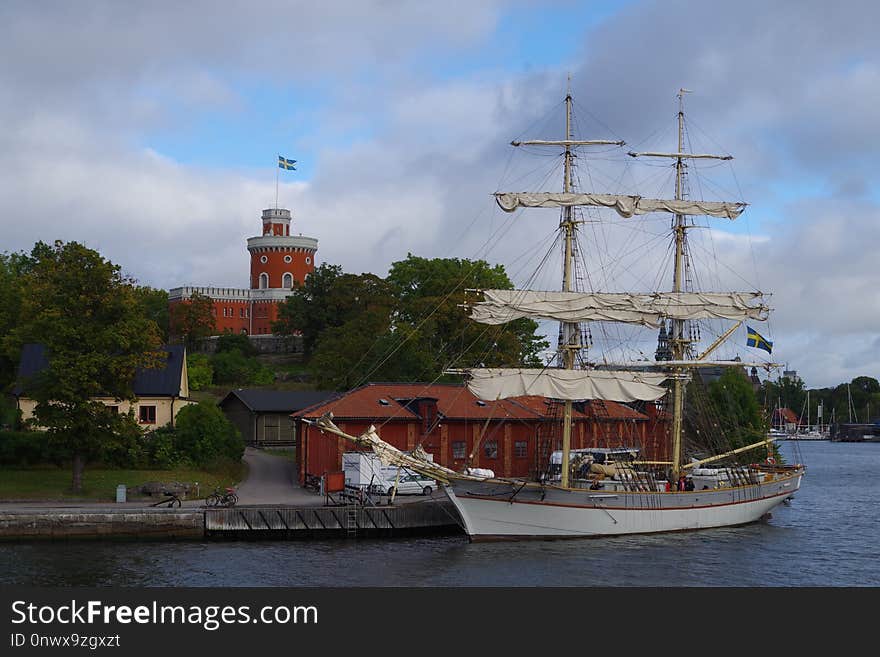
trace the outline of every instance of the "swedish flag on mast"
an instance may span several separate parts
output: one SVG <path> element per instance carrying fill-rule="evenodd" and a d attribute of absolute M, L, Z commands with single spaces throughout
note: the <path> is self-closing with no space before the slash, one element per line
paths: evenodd
<path fill-rule="evenodd" d="M 278 167 L 285 170 L 296 170 L 295 165 L 297 161 L 289 159 L 279 155 L 278 158 Z"/>
<path fill-rule="evenodd" d="M 769 353 L 772 353 L 772 349 L 773 343 L 765 339 L 752 328 L 747 326 L 747 346 L 765 350 Z"/>

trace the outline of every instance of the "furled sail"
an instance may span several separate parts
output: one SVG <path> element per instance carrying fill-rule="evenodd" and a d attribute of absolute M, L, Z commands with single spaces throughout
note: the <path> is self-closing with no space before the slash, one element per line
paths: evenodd
<path fill-rule="evenodd" d="M 684 215 L 704 215 L 723 218 L 736 219 L 746 207 L 746 203 L 732 202 L 713 202 L 707 201 L 650 199 L 635 195 L 624 195 L 577 193 L 495 193 L 496 201 L 505 212 L 512 212 L 521 207 L 551 208 L 573 206 L 595 206 L 612 208 L 620 215 L 625 218 L 653 212 L 667 212 Z"/>
<path fill-rule="evenodd" d="M 489 400 L 528 395 L 535 395 L 564 400 L 599 399 L 624 402 L 657 400 L 668 391 L 661 383 L 668 377 L 665 373 L 603 370 L 522 369 L 485 368 L 468 370 L 470 378 L 467 384 L 470 391 L 480 399 Z"/>
<path fill-rule="evenodd" d="M 484 301 L 473 304 L 471 318 L 483 324 L 500 324 L 524 317 L 570 322 L 593 321 L 614 321 L 658 327 L 661 319 L 703 319 L 716 318 L 734 320 L 750 319 L 760 321 L 767 320 L 769 308 L 762 303 L 763 295 L 759 292 L 702 293 L 698 292 L 667 292 L 648 294 L 566 292 L 518 290 L 483 290 Z"/>

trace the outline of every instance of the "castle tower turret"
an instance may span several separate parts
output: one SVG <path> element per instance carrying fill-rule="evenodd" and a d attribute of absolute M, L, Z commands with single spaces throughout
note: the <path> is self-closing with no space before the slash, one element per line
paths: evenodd
<path fill-rule="evenodd" d="M 174 288 L 169 291 L 169 310 L 172 314 L 178 304 L 189 303 L 195 293 L 212 299 L 216 332 L 220 334 L 228 331 L 255 336 L 271 336 L 273 323 L 278 319 L 280 305 L 292 294 L 291 289 L 297 283 L 302 284 L 308 275 L 314 271 L 318 239 L 291 234 L 291 212 L 286 208 L 263 209 L 261 235 L 247 239 L 247 247 L 250 254 L 250 285 L 243 289 L 187 286 Z"/>
<path fill-rule="evenodd" d="M 262 235 L 247 239 L 247 247 L 251 257 L 250 286 L 252 290 L 279 290 L 289 291 L 295 283 L 303 283 L 305 279 L 315 268 L 314 257 L 317 247 L 317 238 L 290 235 L 291 214 L 289 209 L 263 209 L 262 216 Z"/>

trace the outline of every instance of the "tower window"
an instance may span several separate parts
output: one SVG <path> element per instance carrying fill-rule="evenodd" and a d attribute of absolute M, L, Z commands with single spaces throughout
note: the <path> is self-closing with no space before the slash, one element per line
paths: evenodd
<path fill-rule="evenodd" d="M 265 289 L 269 287 L 269 278 L 268 274 L 264 272 L 260 274 L 259 279 L 259 289 Z"/>
<path fill-rule="evenodd" d="M 285 255 L 284 258 L 284 262 L 289 264 L 290 263 L 292 262 L 292 256 L 288 255 Z"/>
<path fill-rule="evenodd" d="M 260 262 L 264 264 L 268 262 L 268 257 L 265 255 L 264 255 L 260 257 Z"/>
<path fill-rule="evenodd" d="M 282 281 L 282 288 L 289 289 L 293 287 L 293 281 L 292 274 L 288 273 L 284 273 Z"/>
<path fill-rule="evenodd" d="M 305 263 L 308 265 L 309 264 L 311 264 L 311 258 L 307 256 L 305 259 Z"/>

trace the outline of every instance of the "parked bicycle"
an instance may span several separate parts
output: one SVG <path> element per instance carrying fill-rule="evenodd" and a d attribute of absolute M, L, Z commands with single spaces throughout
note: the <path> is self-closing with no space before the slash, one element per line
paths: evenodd
<path fill-rule="evenodd" d="M 150 505 L 151 507 L 166 506 L 170 508 L 173 507 L 180 507 L 182 503 L 178 495 L 173 491 L 163 490 L 162 494 L 166 497 Z"/>
<path fill-rule="evenodd" d="M 205 499 L 206 506 L 220 506 L 229 507 L 233 506 L 237 503 L 238 499 L 234 488 L 228 487 L 224 489 L 218 487 Z"/>
<path fill-rule="evenodd" d="M 306 473 L 305 478 L 304 487 L 315 492 L 319 492 L 321 487 L 321 477 L 313 475 Z"/>

